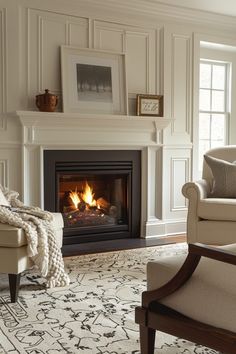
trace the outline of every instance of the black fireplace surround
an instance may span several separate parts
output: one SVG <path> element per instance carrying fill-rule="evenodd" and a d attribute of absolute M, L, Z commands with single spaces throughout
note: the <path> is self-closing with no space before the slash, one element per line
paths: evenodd
<path fill-rule="evenodd" d="M 93 242 L 105 240 L 140 237 L 141 186 L 141 152 L 137 150 L 44 150 L 44 209 L 54 212 L 61 212 L 63 216 L 65 225 L 64 229 L 63 240 L 63 245 L 76 244 L 87 242 Z M 90 192 L 90 200 L 94 199 L 90 205 L 88 202 L 88 196 L 86 200 L 86 190 Z M 72 202 L 72 194 L 76 195 L 76 202 Z"/>

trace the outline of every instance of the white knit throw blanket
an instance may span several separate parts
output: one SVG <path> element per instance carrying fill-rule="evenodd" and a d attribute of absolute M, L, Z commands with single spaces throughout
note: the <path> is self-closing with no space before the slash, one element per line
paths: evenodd
<path fill-rule="evenodd" d="M 4 206 L 0 206 L 0 222 L 8 224 L 13 226 L 22 228 L 24 230 L 27 240 L 27 246 L 28 256 L 32 259 L 33 264 L 37 266 L 42 276 L 46 278 L 46 283 L 47 287 L 65 286 L 69 284 L 70 280 L 64 269 L 64 264 L 60 248 L 57 244 L 56 239 L 55 230 L 52 222 L 53 218 L 52 214 L 37 207 L 26 207 L 18 198 L 19 194 L 15 191 L 11 191 L 1 186 L 0 187 L 3 193 L 10 204 L 10 208 Z"/>

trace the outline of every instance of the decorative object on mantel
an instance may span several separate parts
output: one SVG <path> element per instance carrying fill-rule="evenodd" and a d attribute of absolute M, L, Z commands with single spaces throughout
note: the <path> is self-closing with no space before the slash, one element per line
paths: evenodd
<path fill-rule="evenodd" d="M 142 94 L 137 94 L 137 102 L 136 100 L 137 106 L 137 115 L 140 116 L 153 116 L 162 117 L 163 115 L 163 97 L 162 95 Z"/>
<path fill-rule="evenodd" d="M 62 85 L 63 97 L 63 112 L 71 112 L 122 115 L 127 114 L 127 93 L 125 67 L 125 54 L 91 49 L 80 48 L 68 46 L 61 46 Z"/>
<path fill-rule="evenodd" d="M 54 94 L 49 93 L 49 89 L 45 89 L 45 93 L 43 94 L 36 95 L 36 105 L 40 111 L 45 112 L 54 112 L 58 103 L 58 96 Z"/>

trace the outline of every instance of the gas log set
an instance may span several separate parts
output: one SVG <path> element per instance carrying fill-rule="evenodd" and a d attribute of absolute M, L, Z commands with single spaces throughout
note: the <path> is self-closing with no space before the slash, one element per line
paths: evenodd
<path fill-rule="evenodd" d="M 103 225 L 112 225 L 119 224 L 118 215 L 118 207 L 112 204 L 104 198 L 100 197 L 97 199 L 94 198 L 95 194 L 91 186 L 90 186 L 86 180 L 84 185 L 81 190 L 77 190 L 77 186 L 74 191 L 70 190 L 63 193 L 60 198 L 60 209 L 63 213 L 64 217 L 64 222 L 66 227 L 81 227 Z"/>

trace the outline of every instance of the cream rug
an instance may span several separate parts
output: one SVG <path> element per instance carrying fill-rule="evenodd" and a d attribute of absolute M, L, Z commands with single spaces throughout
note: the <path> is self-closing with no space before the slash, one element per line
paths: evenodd
<path fill-rule="evenodd" d="M 40 354 L 76 353 L 87 354 L 140 354 L 138 325 L 134 323 L 134 308 L 140 304 L 141 294 L 146 288 L 145 275 L 147 262 L 163 256 L 186 253 L 186 244 L 180 244 L 155 247 L 65 258 L 66 267 L 71 279 L 71 285 L 65 288 L 45 289 L 41 278 L 34 271 L 26 272 L 22 278 L 18 304 L 9 304 L 8 284 L 6 275 L 0 277 L 0 345 L 6 350 L 1 353 Z M 155 354 L 217 354 L 213 350 L 158 332 L 157 333 Z"/>

